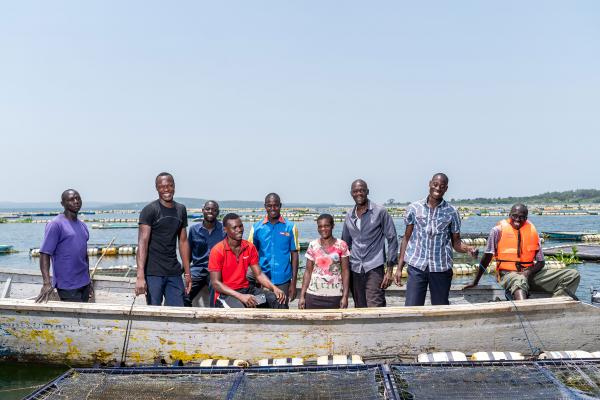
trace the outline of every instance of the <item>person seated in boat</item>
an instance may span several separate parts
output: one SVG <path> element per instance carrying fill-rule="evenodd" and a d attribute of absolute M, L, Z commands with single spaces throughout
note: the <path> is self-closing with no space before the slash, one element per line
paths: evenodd
<path fill-rule="evenodd" d="M 331 214 L 321 214 L 317 220 L 317 229 L 321 238 L 311 241 L 305 255 L 307 260 L 299 302 L 299 309 L 328 309 L 347 308 L 350 278 L 349 265 L 349 257 L 350 253 L 347 245 L 343 240 L 333 237 L 334 219 Z"/>
<path fill-rule="evenodd" d="M 359 308 L 368 307 L 386 307 L 385 291 L 393 281 L 393 267 L 397 264 L 398 244 L 397 232 L 392 218 L 384 207 L 375 203 L 368 198 L 369 190 L 367 183 L 361 179 L 356 179 L 351 183 L 350 194 L 356 205 L 346 214 L 342 234 L 342 238 L 347 244 L 350 250 L 349 258 L 351 274 L 352 295 L 355 307 Z"/>
<path fill-rule="evenodd" d="M 175 185 L 174 178 L 170 173 L 162 172 L 155 178 L 155 186 L 159 198 L 145 206 L 142 210 L 139 217 L 138 250 L 136 254 L 137 276 L 135 291 L 136 295 L 146 294 L 147 304 L 159 306 L 163 304 L 167 306 L 184 306 L 184 293 L 188 294 L 192 285 L 189 262 L 190 258 L 190 250 L 187 235 L 187 211 L 184 205 L 174 201 Z M 178 260 L 176 250 L 178 242 L 183 266 L 185 281 L 185 286 L 182 278 L 182 266 Z"/>
<path fill-rule="evenodd" d="M 223 224 L 226 234 L 226 238 L 214 246 L 210 252 L 208 268 L 212 284 L 215 291 L 215 306 L 221 308 L 261 307 L 266 308 L 286 308 L 286 296 L 282 290 L 272 283 L 266 275 L 261 271 L 257 249 L 252 243 L 243 239 L 244 227 L 240 217 L 234 213 L 229 213 L 223 219 Z M 247 278 L 248 269 L 252 270 L 255 278 L 262 288 L 250 284 Z"/>
<path fill-rule="evenodd" d="M 209 301 L 211 306 L 213 305 L 214 293 L 212 289 L 208 267 L 209 254 L 213 246 L 225 238 L 225 234 L 222 223 L 217 220 L 219 213 L 219 204 L 213 200 L 209 200 L 204 205 L 202 209 L 203 219 L 201 223 L 191 226 L 188 235 L 188 239 L 191 251 L 191 263 L 190 268 L 192 280 L 192 285 L 189 294 L 184 296 L 184 305 L 190 307 L 194 298 L 198 295 L 205 286 L 208 286 L 212 295 Z"/>
<path fill-rule="evenodd" d="M 286 294 L 286 308 L 289 301 L 295 300 L 299 257 L 299 238 L 296 224 L 283 218 L 280 212 L 282 204 L 279 194 L 269 193 L 265 198 L 264 206 L 266 211 L 266 215 L 263 220 L 256 222 L 251 228 L 248 241 L 255 245 L 258 252 L 260 268 L 269 279 Z M 248 278 L 253 283 L 257 282 L 250 271 Z"/>
<path fill-rule="evenodd" d="M 406 226 L 400 249 L 398 267 L 394 278 L 397 285 L 400 286 L 403 266 L 406 261 L 408 277 L 405 306 L 424 306 L 428 286 L 432 305 L 448 305 L 453 272 L 453 251 L 461 253 L 467 253 L 476 258 L 479 251 L 474 247 L 466 245 L 461 239 L 460 234 L 461 221 L 457 209 L 446 201 L 443 197 L 448 189 L 449 179 L 445 173 L 435 173 L 429 181 L 429 192 L 427 197 L 412 203 L 407 207 L 404 220 Z"/>
<path fill-rule="evenodd" d="M 61 301 L 80 302 L 88 302 L 90 293 L 90 284 L 89 263 L 87 251 L 87 243 L 89 239 L 89 232 L 85 223 L 77 218 L 82 205 L 81 195 L 75 190 L 69 189 L 63 192 L 61 196 L 61 204 L 64 208 L 64 212 L 55 217 L 46 225 L 44 238 L 40 250 L 40 269 L 42 274 L 43 286 L 35 302 L 46 302 L 51 299 L 55 289 Z M 52 265 L 53 274 L 50 278 L 50 265 Z"/>
<path fill-rule="evenodd" d="M 516 301 L 526 299 L 530 290 L 550 293 L 554 296 L 568 295 L 573 297 L 577 289 L 580 279 L 579 271 L 572 269 L 546 269 L 539 235 L 534 225 L 528 221 L 528 208 L 523 204 L 514 204 L 510 211 L 509 218 L 501 221 L 491 230 L 485 251 L 480 263 L 478 272 L 473 282 L 465 287 L 465 289 L 475 287 L 493 258 L 496 263 L 496 272 L 499 283 Z"/>

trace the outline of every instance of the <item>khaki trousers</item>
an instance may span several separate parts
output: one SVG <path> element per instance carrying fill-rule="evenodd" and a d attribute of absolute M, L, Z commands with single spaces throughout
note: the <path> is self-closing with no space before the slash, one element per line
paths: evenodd
<path fill-rule="evenodd" d="M 570 293 L 575 294 L 580 280 L 580 276 L 578 271 L 574 269 L 549 269 L 543 268 L 528 280 L 522 275 L 516 272 L 512 272 L 506 273 L 500 277 L 499 283 L 505 290 L 509 290 L 512 295 L 518 288 L 527 293 L 531 290 L 552 293 L 553 297 L 569 295 L 565 290 L 566 288 Z"/>

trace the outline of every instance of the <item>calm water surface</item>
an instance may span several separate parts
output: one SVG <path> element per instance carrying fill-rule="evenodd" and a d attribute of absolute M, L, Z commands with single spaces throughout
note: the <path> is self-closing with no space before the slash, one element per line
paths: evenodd
<path fill-rule="evenodd" d="M 0 267 L 18 268 L 34 270 L 39 269 L 39 259 L 30 257 L 29 248 L 39 247 L 43 238 L 44 224 L 28 223 L 26 224 L 0 224 L 0 244 L 12 244 L 19 253 L 0 256 Z M 27 364 L 0 364 L 0 399 L 17 399 L 31 392 L 32 388 L 16 391 L 11 389 L 40 385 L 59 375 L 66 370 L 67 366 L 46 366 Z M 530 220 L 534 223 L 539 231 L 600 231 L 600 216 L 531 216 Z M 89 243 L 106 244 L 115 236 L 117 244 L 132 244 L 137 242 L 137 229 L 104 230 L 94 229 L 88 224 L 90 235 Z M 600 289 L 600 264 L 585 263 L 576 266 L 582 277 L 577 294 L 582 300 L 590 301 L 590 285 Z M 463 221 L 461 231 L 467 233 L 489 232 L 501 217 L 482 217 L 474 216 Z M 318 237 L 316 222 L 312 221 L 297 222 L 301 241 L 307 241 Z M 107 257 L 101 262 L 101 266 L 135 264 L 135 258 L 130 256 L 117 258 Z M 136 214 L 100 214 L 91 218 L 137 218 Z M 454 283 L 461 284 L 469 282 L 473 277 L 468 276 L 457 276 Z M 399 235 L 404 232 L 404 224 L 400 218 L 395 221 Z M 341 236 L 342 223 L 337 223 L 333 235 Z M 494 279 L 490 276 L 484 276 L 482 283 L 493 283 Z M 555 242 L 545 242 L 544 247 L 560 244 Z M 251 223 L 245 222 L 247 236 Z M 94 264 L 96 259 L 92 257 L 89 263 Z"/>

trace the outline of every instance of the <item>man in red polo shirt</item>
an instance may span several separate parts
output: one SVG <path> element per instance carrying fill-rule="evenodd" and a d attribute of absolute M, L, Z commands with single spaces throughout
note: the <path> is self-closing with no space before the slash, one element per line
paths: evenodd
<path fill-rule="evenodd" d="M 242 239 L 244 229 L 242 221 L 237 214 L 229 213 L 223 218 L 223 226 L 227 236 L 224 240 L 216 244 L 210 252 L 208 268 L 216 297 L 215 306 L 222 308 L 242 308 L 246 307 L 285 308 L 286 295 L 275 286 L 261 270 L 257 250 L 253 244 Z M 246 276 L 248 268 L 252 270 L 257 281 L 262 287 L 272 290 L 269 291 L 250 286 Z"/>

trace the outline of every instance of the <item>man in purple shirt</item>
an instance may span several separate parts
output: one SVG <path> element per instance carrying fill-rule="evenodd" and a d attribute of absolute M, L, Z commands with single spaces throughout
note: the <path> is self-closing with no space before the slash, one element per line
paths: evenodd
<path fill-rule="evenodd" d="M 45 302 L 49 299 L 55 287 L 61 301 L 88 302 L 90 289 L 89 262 L 87 252 L 87 242 L 89 238 L 89 233 L 86 225 L 77 218 L 82 205 L 81 197 L 76 190 L 68 189 L 63 192 L 61 198 L 61 204 L 64 208 L 64 212 L 53 219 L 46 226 L 44 239 L 40 249 L 40 268 L 43 279 L 43 287 L 35 302 Z M 50 277 L 50 267 L 51 263 L 53 271 L 52 281 Z"/>

